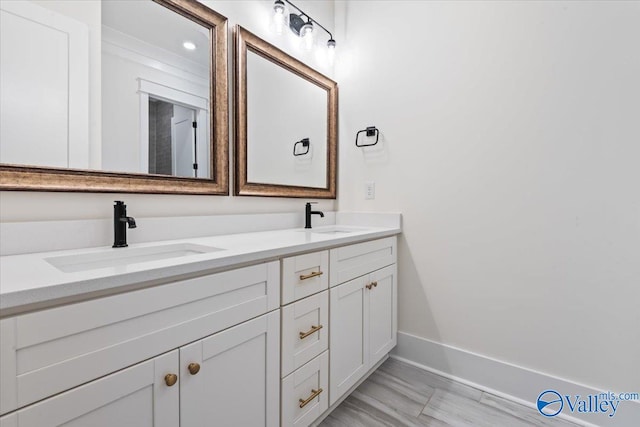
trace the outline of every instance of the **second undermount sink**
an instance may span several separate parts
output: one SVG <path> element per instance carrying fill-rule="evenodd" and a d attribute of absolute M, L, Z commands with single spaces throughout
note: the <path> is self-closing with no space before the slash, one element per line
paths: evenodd
<path fill-rule="evenodd" d="M 125 248 L 107 249 L 103 251 L 46 258 L 47 262 L 61 271 L 66 273 L 86 271 L 102 268 L 123 266 L 152 261 L 177 258 L 187 256 L 219 251 L 224 249 L 207 246 L 185 243 L 177 243 L 156 246 L 137 248 Z"/>
<path fill-rule="evenodd" d="M 350 228 L 342 226 L 328 226 L 326 227 L 319 227 L 314 229 L 308 230 L 313 233 L 320 234 L 345 234 L 352 233 L 356 231 L 361 231 L 358 229 Z"/>
<path fill-rule="evenodd" d="M 327 230 L 325 231 L 312 231 L 313 233 L 320 234 L 345 234 L 353 232 L 352 230 Z"/>

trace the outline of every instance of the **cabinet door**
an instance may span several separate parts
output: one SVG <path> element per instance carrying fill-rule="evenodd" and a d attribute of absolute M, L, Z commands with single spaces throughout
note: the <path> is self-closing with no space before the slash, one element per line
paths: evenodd
<path fill-rule="evenodd" d="M 49 426 L 82 427 L 88 426 L 95 427 L 129 426 L 144 427 L 179 427 L 179 389 L 178 385 L 168 386 L 165 381 L 166 374 L 177 374 L 178 366 L 178 350 L 168 353 L 63 393 L 0 418 L 0 427 L 45 427 Z"/>
<path fill-rule="evenodd" d="M 397 273 L 396 264 L 376 271 L 369 275 L 371 289 L 368 291 L 369 311 L 368 325 L 369 341 L 369 368 L 374 365 L 387 354 L 396 345 L 397 339 Z"/>
<path fill-rule="evenodd" d="M 368 282 L 368 276 L 363 276 L 330 289 L 330 389 L 329 397 L 331 406 L 358 381 L 366 372 L 368 368 L 368 334 L 366 330 L 366 322 L 369 316 L 368 305 L 365 300 L 367 296 L 365 286 Z"/>
<path fill-rule="evenodd" d="M 276 427 L 279 423 L 279 352 L 280 314 L 278 310 L 267 314 L 181 348 L 180 353 L 180 427 L 208 426 L 227 427 L 248 426 L 257 427 L 261 426 Z"/>

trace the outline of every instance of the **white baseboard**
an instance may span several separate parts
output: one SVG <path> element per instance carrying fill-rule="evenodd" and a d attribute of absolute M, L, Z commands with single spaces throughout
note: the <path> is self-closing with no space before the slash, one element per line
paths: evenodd
<path fill-rule="evenodd" d="M 567 380 L 460 349 L 406 333 L 398 332 L 398 344 L 390 356 L 423 369 L 530 407 L 535 408 L 537 398 L 543 390 L 555 390 L 562 394 L 586 396 L 592 394 L 597 394 L 603 391 Z M 558 417 L 586 426 L 627 427 L 640 427 L 640 401 L 626 401 L 619 404 L 614 418 L 603 414 L 589 414 L 567 413 L 566 407 Z M 639 390 L 611 390 L 615 392 L 640 392 Z"/>

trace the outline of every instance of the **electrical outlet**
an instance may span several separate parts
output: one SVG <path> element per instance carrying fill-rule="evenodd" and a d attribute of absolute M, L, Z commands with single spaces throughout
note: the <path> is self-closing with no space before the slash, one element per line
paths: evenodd
<path fill-rule="evenodd" d="M 371 181 L 367 182 L 365 182 L 365 198 L 366 200 L 370 200 L 375 199 L 375 182 Z"/>

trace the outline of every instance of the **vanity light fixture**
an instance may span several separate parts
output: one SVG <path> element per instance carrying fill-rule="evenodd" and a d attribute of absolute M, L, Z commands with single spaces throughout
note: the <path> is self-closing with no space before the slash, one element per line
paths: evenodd
<path fill-rule="evenodd" d="M 195 50 L 196 48 L 196 44 L 190 41 L 186 41 L 183 43 L 183 47 L 188 50 Z"/>
<path fill-rule="evenodd" d="M 335 54 L 336 43 L 331 32 L 291 2 L 287 0 L 275 0 L 273 8 L 276 33 L 281 34 L 285 19 L 285 3 L 295 9 L 298 13 L 291 13 L 289 16 L 289 27 L 293 33 L 303 39 L 307 50 L 311 50 L 314 43 L 314 29 L 316 25 L 326 32 L 329 36 L 327 43 L 329 61 L 333 63 L 333 58 Z"/>

